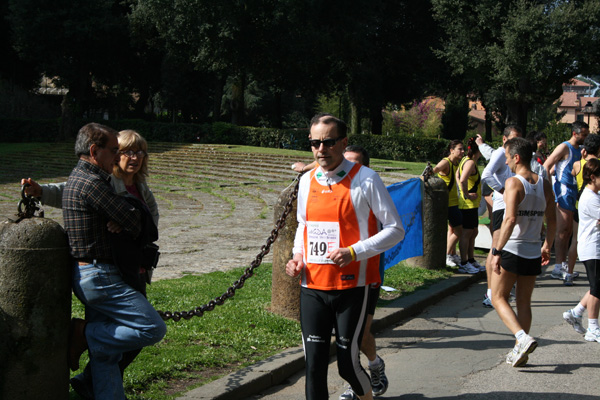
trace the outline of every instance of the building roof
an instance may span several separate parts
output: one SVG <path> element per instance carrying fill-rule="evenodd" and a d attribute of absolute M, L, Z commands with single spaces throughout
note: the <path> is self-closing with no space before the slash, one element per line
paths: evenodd
<path fill-rule="evenodd" d="M 479 120 L 477 121 L 485 122 L 485 114 L 486 114 L 485 110 L 470 110 L 469 113 L 469 117 L 472 119 Z"/>
<path fill-rule="evenodd" d="M 559 99 L 561 103 L 560 107 L 580 107 L 580 101 L 576 92 L 563 92 L 560 97 L 560 99 Z"/>
<path fill-rule="evenodd" d="M 582 96 L 581 95 L 580 100 L 581 107 L 583 107 L 588 103 L 586 102 L 591 102 L 592 104 L 598 100 L 600 98 L 598 97 L 594 97 Z"/>
<path fill-rule="evenodd" d="M 588 83 L 584 81 L 574 78 L 573 79 L 566 83 L 563 83 L 563 86 L 576 86 L 588 87 L 592 86 Z"/>

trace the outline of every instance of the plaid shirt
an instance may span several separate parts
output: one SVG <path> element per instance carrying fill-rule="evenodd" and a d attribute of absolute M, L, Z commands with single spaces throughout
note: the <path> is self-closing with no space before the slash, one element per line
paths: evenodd
<path fill-rule="evenodd" d="M 112 256 L 107 225 L 108 221 L 113 221 L 120 225 L 124 230 L 130 232 L 134 237 L 138 236 L 141 230 L 141 222 L 140 211 L 137 210 L 122 197 L 116 194 L 110 184 L 110 175 L 97 166 L 81 158 L 71 174 L 64 189 L 62 205 L 65 229 L 68 236 L 72 256 L 76 259 L 90 259 L 112 260 Z"/>

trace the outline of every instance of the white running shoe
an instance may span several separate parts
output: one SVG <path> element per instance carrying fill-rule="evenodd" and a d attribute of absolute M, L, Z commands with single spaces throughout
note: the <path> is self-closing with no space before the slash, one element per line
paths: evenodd
<path fill-rule="evenodd" d="M 573 271 L 573 279 L 575 279 L 579 277 L 579 273 L 577 271 Z"/>
<path fill-rule="evenodd" d="M 599 330 L 598 328 L 592 331 L 591 331 L 588 329 L 585 335 L 585 340 L 588 341 L 592 342 L 595 341 L 600 343 L 600 328 Z"/>
<path fill-rule="evenodd" d="M 517 345 L 516 354 L 513 355 L 512 362 L 512 367 L 519 367 L 524 365 L 528 360 L 528 355 L 532 353 L 537 347 L 538 343 L 532 336 L 526 335 Z"/>
<path fill-rule="evenodd" d="M 576 317 L 573 313 L 571 308 L 563 313 L 563 318 L 567 323 L 571 325 L 576 332 L 582 334 L 586 333 L 586 330 L 583 328 L 582 323 L 582 317 Z"/>
<path fill-rule="evenodd" d="M 509 352 L 506 357 L 506 363 L 512 365 L 515 357 L 517 356 L 518 352 L 518 345 L 514 345 L 516 346 L 510 351 Z M 524 366 L 527 363 L 528 359 L 528 355 L 524 355 L 522 358 L 520 366 Z"/>
<path fill-rule="evenodd" d="M 492 302 L 490 297 L 487 296 L 487 293 L 484 295 L 483 306 L 489 308 L 493 308 Z"/>
<path fill-rule="evenodd" d="M 446 265 L 451 267 L 455 267 L 458 266 L 451 255 L 447 255 L 446 258 Z"/>
<path fill-rule="evenodd" d="M 479 269 L 474 267 L 471 263 L 468 262 L 464 265 L 459 265 L 458 271 L 459 273 L 463 273 L 474 274 L 479 273 Z"/>

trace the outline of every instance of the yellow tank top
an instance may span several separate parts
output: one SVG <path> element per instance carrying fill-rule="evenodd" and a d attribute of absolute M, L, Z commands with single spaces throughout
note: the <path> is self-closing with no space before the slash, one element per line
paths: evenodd
<path fill-rule="evenodd" d="M 580 161 L 580 170 L 577 174 L 576 177 L 577 187 L 578 191 L 580 191 L 583 185 L 583 173 L 582 175 L 583 168 L 586 162 L 587 162 L 583 157 Z"/>
<path fill-rule="evenodd" d="M 458 200 L 458 204 L 460 209 L 469 209 L 478 208 L 481 198 L 481 179 L 479 171 L 476 165 L 475 167 L 476 173 L 477 174 L 468 176 L 467 188 L 469 193 L 477 193 L 477 198 L 473 200 L 469 199 L 465 199 L 460 191 L 460 183 L 456 182 L 459 190 Z M 464 165 L 471 158 L 464 157 L 459 164 L 458 168 L 459 172 L 459 176 L 462 176 Z"/>
<path fill-rule="evenodd" d="M 450 161 L 449 157 L 446 157 L 445 160 L 447 160 L 450 166 L 450 171 L 448 175 L 442 175 L 438 173 L 438 177 L 439 177 L 446 183 L 449 193 L 449 198 L 448 207 L 457 206 L 458 204 L 458 196 L 457 192 L 455 175 L 456 171 L 456 166 Z"/>
<path fill-rule="evenodd" d="M 576 178 L 578 193 L 576 204 L 576 209 L 578 209 L 578 202 L 579 194 L 583 186 L 583 173 L 582 175 L 584 165 L 587 162 L 583 157 L 580 161 L 580 171 L 577 173 Z"/>

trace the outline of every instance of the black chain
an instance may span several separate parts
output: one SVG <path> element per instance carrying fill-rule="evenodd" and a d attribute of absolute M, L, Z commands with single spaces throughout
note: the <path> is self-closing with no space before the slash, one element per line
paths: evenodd
<path fill-rule="evenodd" d="M 223 305 L 226 300 L 233 297 L 237 289 L 241 289 L 248 278 L 252 277 L 256 268 L 260 266 L 265 255 L 269 253 L 271 246 L 277 238 L 280 230 L 284 228 L 287 217 L 293 209 L 293 204 L 297 197 L 299 185 L 299 179 L 302 174 L 299 174 L 295 180 L 295 187 L 288 200 L 281 215 L 275 225 L 275 227 L 266 241 L 266 244 L 262 246 L 259 253 L 251 263 L 249 268 L 246 269 L 243 275 L 228 288 L 226 292 L 205 304 L 189 311 L 174 312 L 168 311 L 157 311 L 164 321 L 170 319 L 176 322 L 182 319 L 190 320 L 193 316 L 202 317 L 206 312 L 214 310 L 215 306 Z"/>
<path fill-rule="evenodd" d="M 44 218 L 44 211 L 39 206 L 39 200 L 31 195 L 26 195 L 25 192 L 26 187 L 31 186 L 28 184 L 24 184 L 21 189 L 21 199 L 18 204 L 17 216 L 18 218 L 16 222 L 20 222 L 23 218 L 30 218 L 36 216 L 36 212 L 39 212 L 37 216 Z M 26 208 L 23 212 L 23 205 Z"/>

